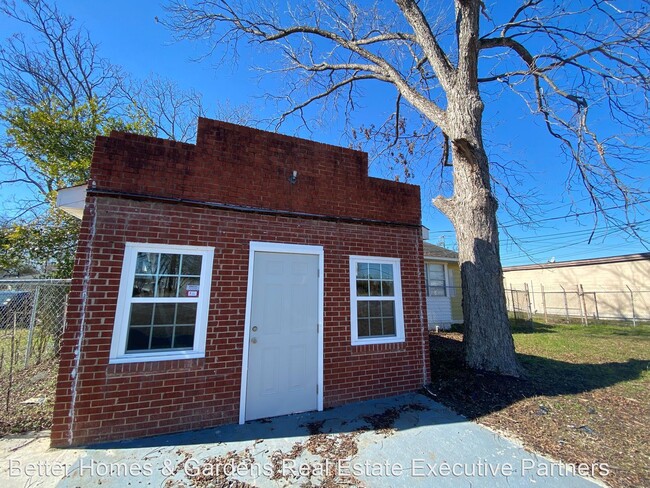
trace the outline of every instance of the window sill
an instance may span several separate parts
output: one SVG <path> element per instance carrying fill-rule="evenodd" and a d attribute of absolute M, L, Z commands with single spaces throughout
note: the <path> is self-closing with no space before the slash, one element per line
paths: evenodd
<path fill-rule="evenodd" d="M 109 359 L 109 364 L 125 364 L 147 362 L 156 362 L 176 360 L 198 359 L 206 357 L 204 352 L 188 351 L 178 351 L 176 352 L 154 353 L 127 355 Z"/>
<path fill-rule="evenodd" d="M 403 337 L 387 337 L 385 338 L 380 338 L 358 339 L 352 339 L 351 344 L 353 346 L 376 345 L 386 344 L 403 343 L 406 341 Z"/>

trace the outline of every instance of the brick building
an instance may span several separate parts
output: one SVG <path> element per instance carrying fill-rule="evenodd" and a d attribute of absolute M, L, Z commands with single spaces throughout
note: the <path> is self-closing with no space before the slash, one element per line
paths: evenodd
<path fill-rule="evenodd" d="M 96 139 L 62 347 L 51 445 L 70 446 L 174 432 L 322 408 L 415 390 L 429 381 L 419 187 L 369 177 L 366 153 L 200 118 L 196 145 L 122 133 Z"/>

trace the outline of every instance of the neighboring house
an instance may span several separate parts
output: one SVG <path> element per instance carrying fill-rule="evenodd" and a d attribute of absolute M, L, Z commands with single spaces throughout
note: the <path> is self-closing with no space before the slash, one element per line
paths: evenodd
<path fill-rule="evenodd" d="M 437 327 L 447 329 L 453 324 L 463 323 L 460 270 L 458 262 L 458 254 L 450 250 L 424 242 L 425 279 L 426 285 L 428 327 L 432 330 Z"/>
<path fill-rule="evenodd" d="M 200 118 L 196 145 L 116 132 L 96 140 L 87 195 L 77 188 L 66 198 L 71 210 L 82 208 L 83 218 L 63 339 L 51 438 L 52 446 L 71 446 L 195 429 L 329 407 L 345 403 L 417 390 L 430 381 L 426 325 L 420 321 L 425 312 L 419 187 L 370 177 L 366 153 Z"/>
<path fill-rule="evenodd" d="M 535 286 L 542 285 L 547 288 L 557 289 L 561 286 L 574 288 L 580 284 L 586 289 L 608 291 L 626 290 L 626 285 L 636 289 L 647 289 L 648 279 L 650 275 L 650 253 L 635 254 L 598 258 L 507 267 L 503 267 L 504 281 L 506 288 L 514 287 L 520 290 L 524 284 Z"/>
<path fill-rule="evenodd" d="M 579 316 L 584 314 L 590 318 L 599 318 L 628 319 L 636 317 L 650 317 L 650 291 L 647 280 L 650 276 L 650 253 L 626 255 L 540 264 L 503 267 L 505 290 L 525 290 L 530 299 L 530 310 L 534 313 L 545 313 L 556 315 Z"/>

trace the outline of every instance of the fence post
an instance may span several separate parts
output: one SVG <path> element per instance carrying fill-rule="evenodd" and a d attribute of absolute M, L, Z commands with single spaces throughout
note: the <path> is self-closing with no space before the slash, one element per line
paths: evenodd
<path fill-rule="evenodd" d="M 511 293 L 512 307 L 513 310 L 515 325 L 517 321 L 517 313 L 515 299 L 514 289 L 512 288 L 510 289 Z"/>
<path fill-rule="evenodd" d="M 29 360 L 31 353 L 33 338 L 33 334 L 36 320 L 40 289 L 38 285 L 35 291 L 29 326 L 29 330 L 26 349 L 24 367 L 27 368 Z"/>
<path fill-rule="evenodd" d="M 54 339 L 54 353 L 55 357 L 59 358 L 63 331 L 65 328 L 67 313 L 68 302 L 69 296 L 69 292 L 65 292 L 64 299 L 62 315 L 62 321 L 61 328 L 57 330 L 56 336 Z"/>
<path fill-rule="evenodd" d="M 595 317 L 596 321 L 600 321 L 598 306 L 597 299 L 597 292 L 593 292 L 594 301 L 595 309 Z"/>
<path fill-rule="evenodd" d="M 530 292 L 531 298 L 530 302 L 532 305 L 532 309 L 536 311 L 537 307 L 535 296 L 534 286 L 532 281 L 531 279 L 530 286 Z"/>
<path fill-rule="evenodd" d="M 634 295 L 632 290 L 627 284 L 626 286 L 630 293 L 632 309 L 632 316 L 633 326 L 636 326 L 635 307 L 634 300 Z"/>
<path fill-rule="evenodd" d="M 8 413 L 10 404 L 11 392 L 13 384 L 13 366 L 15 350 L 15 339 L 16 331 L 17 315 L 14 311 L 13 324 L 12 334 L 11 341 L 11 355 L 9 365 L 9 372 L 7 389 L 6 396 L 6 407 L 5 409 Z"/>
<path fill-rule="evenodd" d="M 532 327 L 532 315 L 531 300 L 530 291 L 527 283 L 524 283 L 524 288 L 526 292 L 526 296 L 528 312 L 528 318 L 530 326 Z"/>
<path fill-rule="evenodd" d="M 586 301 L 585 301 L 583 285 L 579 283 L 578 288 L 579 286 L 579 294 L 581 298 L 581 307 L 583 311 L 584 325 L 587 326 L 588 324 L 587 312 Z"/>
<path fill-rule="evenodd" d="M 569 318 L 568 305 L 566 292 L 565 288 L 561 285 L 559 285 L 562 289 L 564 301 L 565 309 L 565 319 L 566 323 L 569 323 Z"/>
<path fill-rule="evenodd" d="M 548 324 L 547 311 L 546 303 L 545 292 L 543 284 L 540 284 L 542 297 L 542 303 L 543 307 L 544 319 L 545 323 Z"/>

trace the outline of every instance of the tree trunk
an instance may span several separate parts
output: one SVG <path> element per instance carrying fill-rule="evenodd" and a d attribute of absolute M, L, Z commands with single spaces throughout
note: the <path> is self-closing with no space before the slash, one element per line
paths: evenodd
<path fill-rule="evenodd" d="M 491 190 L 488 161 L 481 135 L 481 122 L 483 105 L 478 92 L 469 93 L 465 90 L 459 90 L 449 98 L 450 130 L 448 134 L 451 143 L 454 177 L 454 195 L 451 199 L 437 198 L 435 204 L 452 221 L 457 235 L 462 281 L 465 359 L 468 367 L 514 376 L 521 376 L 523 371 L 516 358 L 510 325 L 508 320 L 499 250 L 498 233 L 496 216 L 497 202 Z"/>

